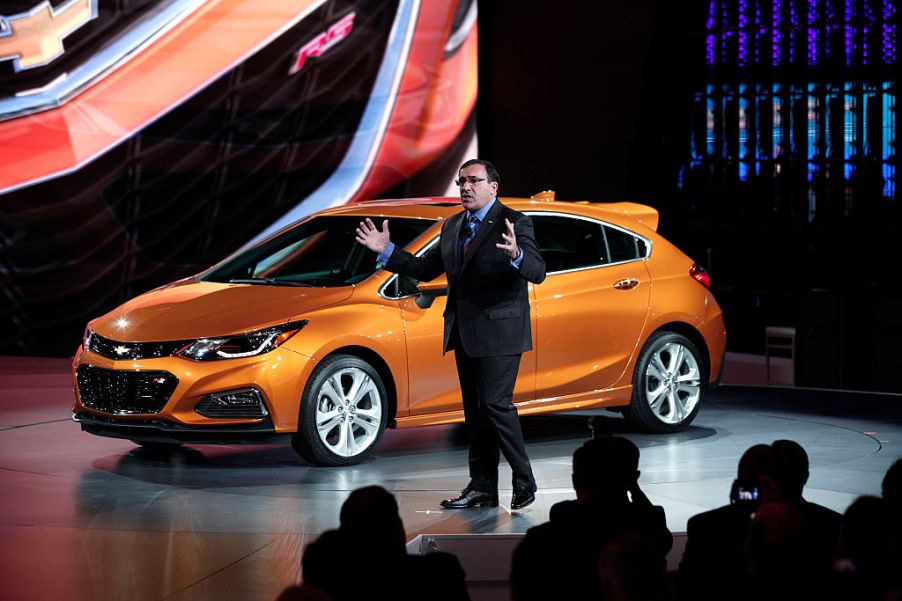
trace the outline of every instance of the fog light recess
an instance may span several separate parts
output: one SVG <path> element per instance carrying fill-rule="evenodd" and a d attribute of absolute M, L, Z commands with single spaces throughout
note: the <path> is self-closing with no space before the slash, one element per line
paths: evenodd
<path fill-rule="evenodd" d="M 268 412 L 259 391 L 253 388 L 244 388 L 211 394 L 205 398 L 195 407 L 195 411 L 202 416 L 213 418 L 261 418 L 267 416 Z"/>

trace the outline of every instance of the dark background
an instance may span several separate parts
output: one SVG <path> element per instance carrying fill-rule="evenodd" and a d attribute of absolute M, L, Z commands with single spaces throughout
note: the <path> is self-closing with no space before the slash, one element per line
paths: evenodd
<path fill-rule="evenodd" d="M 484 0 L 479 5 L 479 98 L 475 118 L 481 157 L 494 161 L 502 174 L 501 195 L 526 196 L 551 188 L 561 200 L 630 201 L 651 205 L 660 212 L 659 232 L 711 271 L 715 294 L 725 313 L 730 351 L 763 355 L 766 326 L 790 326 L 796 329 L 795 380 L 799 385 L 902 392 L 902 248 L 899 205 L 894 187 L 886 186 L 887 168 L 899 169 L 894 144 L 896 125 L 883 129 L 883 110 L 895 96 L 895 41 L 889 60 L 880 37 L 885 22 L 896 23 L 895 0 L 603 0 L 599 2 Z M 0 280 L 2 287 L 0 354 L 69 354 L 76 344 L 86 315 L 98 315 L 150 288 L 199 268 L 178 263 L 187 255 L 200 265 L 208 265 L 247 240 L 234 232 L 254 227 L 246 212 L 256 210 L 251 194 L 274 199 L 268 185 L 282 184 L 264 170 L 256 169 L 237 194 L 197 194 L 166 169 L 134 168 L 164 140 L 192 133 L 193 104 L 214 107 L 219 88 L 213 85 L 181 110 L 168 114 L 172 132 L 161 122 L 89 168 L 44 184 L 42 191 L 5 194 L 0 210 Z M 446 156 L 411 180 L 386 192 L 386 196 L 442 193 L 464 151 L 472 123 Z M 131 202 L 131 187 L 148 197 L 178 203 L 180 194 L 193 198 L 191 219 L 174 228 L 152 203 Z M 247 110 L 247 132 L 273 131 L 276 138 L 259 140 L 260 163 L 279 147 L 279 115 Z M 99 240 L 91 256 L 73 252 L 66 244 L 87 234 Z M 151 241 L 153 253 L 134 254 L 126 234 Z M 763 48 L 761 58 L 740 60 L 743 35 L 748 47 Z M 387 0 L 365 6 L 373 20 L 391 7 Z M 370 53 L 342 46 L 364 66 Z M 18 215 L 43 225 L 30 229 L 8 215 Z M 270 92 L 247 92 L 249 108 Z M 778 112 L 784 121 L 780 137 L 770 128 Z M 288 175 L 302 185 L 310 177 L 299 169 Z M 851 48 L 844 34 L 852 28 L 857 45 Z M 291 95 L 302 111 L 308 106 L 301 95 Z M 304 194 L 288 185 L 292 199 Z M 359 39 L 373 45 L 378 35 Z M 91 187 L 103 186 L 104 200 Z M 279 61 L 260 55 L 267 66 Z"/>
<path fill-rule="evenodd" d="M 714 291 L 726 315 L 729 351 L 763 354 L 766 325 L 796 327 L 796 383 L 802 385 L 902 392 L 902 315 L 900 213 L 894 190 L 887 197 L 880 174 L 880 113 L 870 113 L 870 130 L 859 124 L 848 177 L 842 177 L 842 122 L 834 123 L 833 148 L 824 137 L 813 160 L 793 146 L 805 138 L 807 96 L 825 102 L 826 90 L 850 83 L 859 95 L 864 85 L 888 85 L 895 94 L 894 66 L 881 63 L 872 43 L 869 61 L 857 54 L 844 61 L 841 23 L 820 39 L 820 54 L 832 50 L 832 58 L 811 66 L 803 59 L 790 64 L 736 64 L 737 0 L 710 2 L 631 1 L 528 3 L 501 0 L 480 3 L 480 91 L 477 118 L 481 156 L 495 162 L 502 175 L 502 195 L 520 196 L 554 188 L 560 200 L 628 200 L 652 205 L 661 213 L 659 232 L 711 270 Z M 761 164 L 759 174 L 740 180 L 736 90 L 742 85 L 780 86 L 778 97 L 793 114 L 793 125 L 786 124 L 785 146 Z M 807 2 L 789 0 L 779 21 L 785 58 L 792 42 L 804 53 Z M 710 84 L 720 103 L 715 115 L 717 152 L 704 155 L 705 107 L 701 100 Z M 875 30 L 883 13 L 883 1 L 854 2 L 852 23 Z M 842 11 L 843 3 L 821 4 L 818 27 L 826 30 L 844 15 L 823 16 L 826 9 Z M 727 41 L 711 65 L 706 62 L 706 34 Z M 746 2 L 749 11 L 762 6 L 768 23 L 773 2 Z M 707 22 L 711 5 L 716 7 L 714 27 Z M 817 172 L 809 183 L 806 176 L 809 167 Z M 899 168 L 894 146 L 890 163 Z"/>

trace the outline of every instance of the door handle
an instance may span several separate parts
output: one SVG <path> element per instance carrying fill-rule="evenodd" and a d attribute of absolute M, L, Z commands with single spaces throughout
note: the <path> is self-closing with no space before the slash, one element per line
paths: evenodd
<path fill-rule="evenodd" d="M 629 278 L 627 279 L 623 279 L 618 281 L 613 284 L 613 287 L 619 290 L 627 290 L 632 289 L 639 285 L 639 280 L 635 278 Z"/>

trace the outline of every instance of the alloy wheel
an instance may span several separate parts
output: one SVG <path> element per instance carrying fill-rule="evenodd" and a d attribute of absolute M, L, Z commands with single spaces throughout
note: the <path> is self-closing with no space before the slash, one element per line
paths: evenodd
<path fill-rule="evenodd" d="M 655 349 L 647 364 L 643 380 L 645 395 L 650 411 L 662 422 L 668 424 L 679 424 L 693 412 L 702 395 L 701 369 L 693 352 L 680 342 L 668 342 Z"/>
<path fill-rule="evenodd" d="M 315 427 L 321 441 L 331 452 L 342 457 L 353 457 L 368 449 L 378 439 L 383 414 L 382 407 L 383 400 L 375 383 L 365 371 L 356 367 L 347 367 L 336 371 L 323 382 L 316 399 Z"/>

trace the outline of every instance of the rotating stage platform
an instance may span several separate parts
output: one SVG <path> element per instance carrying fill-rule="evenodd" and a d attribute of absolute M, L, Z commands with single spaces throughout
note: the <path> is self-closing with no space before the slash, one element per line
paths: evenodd
<path fill-rule="evenodd" d="M 0 599 L 168 599 L 243 598 L 274 599 L 284 587 L 299 580 L 302 549 L 323 531 L 337 526 L 340 505 L 353 488 L 379 483 L 396 495 L 409 539 L 419 534 L 520 533 L 547 520 L 550 506 L 574 496 L 570 483 L 571 452 L 590 436 L 585 413 L 523 418 L 524 431 L 539 487 L 536 504 L 519 513 L 505 508 L 443 512 L 437 503 L 467 484 L 467 444 L 461 425 L 388 431 L 373 459 L 350 468 L 319 468 L 305 464 L 288 445 L 226 446 L 188 446 L 171 453 L 150 452 L 127 441 L 96 437 L 83 432 L 69 417 L 72 395 L 68 360 L 0 358 Z M 629 437 L 641 448 L 640 483 L 653 502 L 664 506 L 671 531 L 682 532 L 691 515 L 726 503 L 740 454 L 749 446 L 785 437 L 800 442 L 810 454 L 811 474 L 805 497 L 842 512 L 860 494 L 879 494 L 882 475 L 900 453 L 902 406 L 898 395 L 723 386 L 710 393 L 691 429 L 673 436 L 628 433 L 617 415 L 602 410 L 596 426 Z M 500 492 L 503 506 L 511 499 L 509 486 Z M 503 464 L 501 482 L 509 482 L 510 473 Z"/>

